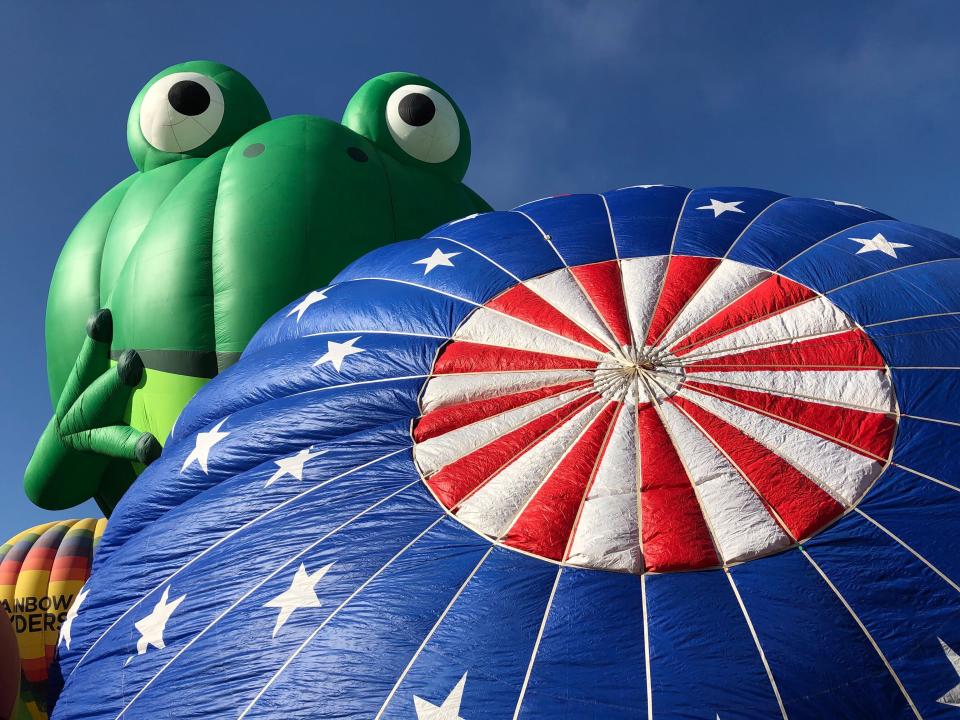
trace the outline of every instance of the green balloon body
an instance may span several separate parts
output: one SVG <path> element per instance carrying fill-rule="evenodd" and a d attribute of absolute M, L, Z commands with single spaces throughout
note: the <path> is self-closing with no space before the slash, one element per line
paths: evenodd
<path fill-rule="evenodd" d="M 25 473 L 25 491 L 36 504 L 49 509 L 67 508 L 94 497 L 108 514 L 140 468 L 155 455 L 186 402 L 209 379 L 236 360 L 257 328 L 278 309 L 330 279 L 351 261 L 379 245 L 417 236 L 444 222 L 491 208 L 462 182 L 470 157 L 470 134 L 460 110 L 439 87 L 418 75 L 391 72 L 366 82 L 348 104 L 341 123 L 302 114 L 270 120 L 264 100 L 244 76 L 218 63 L 196 61 L 170 67 L 149 81 L 130 108 L 127 142 L 138 171 L 112 188 L 91 207 L 68 238 L 54 271 L 47 304 L 46 339 L 49 391 L 56 410 Z"/>

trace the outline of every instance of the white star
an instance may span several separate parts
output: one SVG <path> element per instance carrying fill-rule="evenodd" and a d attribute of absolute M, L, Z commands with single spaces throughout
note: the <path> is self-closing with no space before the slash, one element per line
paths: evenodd
<path fill-rule="evenodd" d="M 834 200 L 835 201 L 831 201 L 835 206 L 846 207 L 852 207 L 867 211 L 871 211 L 869 209 L 861 205 L 856 204 L 842 201 L 838 201 Z"/>
<path fill-rule="evenodd" d="M 423 274 L 426 275 L 435 268 L 439 266 L 454 267 L 451 258 L 458 256 L 461 252 L 444 253 L 438 248 L 428 257 L 411 263 L 415 265 L 420 264 L 424 265 L 424 270 Z"/>
<path fill-rule="evenodd" d="M 327 573 L 334 563 L 329 563 L 312 574 L 308 573 L 304 565 L 300 565 L 293 578 L 289 588 L 279 595 L 266 603 L 264 607 L 273 607 L 280 609 L 273 632 L 274 638 L 296 609 L 311 607 L 320 607 L 321 604 L 315 590 L 316 585 Z"/>
<path fill-rule="evenodd" d="M 463 720 L 459 715 L 467 674 L 465 673 L 443 701 L 442 705 L 438 706 L 418 696 L 413 696 L 417 720 Z"/>
<path fill-rule="evenodd" d="M 315 367 L 324 363 L 328 362 L 332 363 L 337 371 L 341 370 L 342 364 L 345 358 L 351 355 L 364 352 L 363 348 L 354 347 L 354 343 L 361 339 L 362 336 L 358 336 L 343 343 L 332 341 L 327 341 L 327 352 L 316 361 L 313 366 Z"/>
<path fill-rule="evenodd" d="M 205 474 L 208 473 L 208 460 L 210 451 L 212 447 L 229 435 L 229 432 L 219 432 L 226 419 L 225 417 L 210 432 L 201 432 L 197 434 L 195 442 L 195 447 L 184 461 L 181 469 L 181 473 L 185 471 L 194 461 L 197 461 Z"/>
<path fill-rule="evenodd" d="M 279 468 L 270 478 L 266 483 L 265 487 L 269 486 L 286 475 L 291 475 L 297 480 L 303 480 L 304 465 L 310 460 L 327 452 L 323 450 L 312 453 L 309 449 L 303 449 L 295 455 L 274 461 Z"/>
<path fill-rule="evenodd" d="M 299 322 L 306 310 L 316 303 L 328 298 L 325 293 L 329 288 L 326 289 L 313 291 L 308 294 L 298 305 L 291 309 L 287 316 L 288 317 L 296 313 L 297 317 L 297 322 Z"/>
<path fill-rule="evenodd" d="M 76 618 L 80 608 L 88 593 L 87 589 L 81 589 L 72 605 L 68 610 L 66 617 L 60 628 L 60 633 L 58 645 L 63 642 L 69 651 L 70 648 L 72 624 Z"/>
<path fill-rule="evenodd" d="M 938 699 L 939 703 L 956 707 L 960 707 L 960 683 Z M 955 672 L 960 676 L 960 656 L 949 647 L 942 639 L 938 638 L 948 661 L 951 663 Z"/>
<path fill-rule="evenodd" d="M 636 188 L 641 189 L 648 189 L 656 187 L 664 187 L 664 184 L 643 184 L 639 185 L 627 186 L 621 189 L 632 189 Z"/>
<path fill-rule="evenodd" d="M 452 225 L 467 221 L 474 219 L 479 216 L 479 213 L 473 213 L 462 218 L 449 222 L 448 225 Z"/>
<path fill-rule="evenodd" d="M 744 213 L 745 212 L 737 207 L 745 201 L 740 201 L 724 202 L 711 198 L 709 204 L 707 205 L 697 207 L 698 210 L 713 210 L 715 219 L 726 212 Z"/>
<path fill-rule="evenodd" d="M 882 234 L 879 233 L 870 239 L 850 238 L 849 239 L 862 245 L 856 254 L 860 254 L 877 251 L 894 258 L 898 257 L 895 250 L 899 248 L 908 248 L 913 246 L 907 244 L 888 241 Z"/>
<path fill-rule="evenodd" d="M 151 644 L 155 649 L 163 649 L 165 645 L 163 637 L 165 626 L 172 614 L 185 598 L 185 594 L 168 603 L 169 585 L 164 591 L 163 595 L 150 614 L 135 623 L 135 628 L 140 632 L 141 636 L 137 643 L 137 655 L 143 655 Z"/>

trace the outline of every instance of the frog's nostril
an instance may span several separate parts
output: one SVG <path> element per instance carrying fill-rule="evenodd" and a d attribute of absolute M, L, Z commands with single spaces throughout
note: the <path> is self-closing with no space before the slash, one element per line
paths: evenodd
<path fill-rule="evenodd" d="M 368 157 L 366 153 L 361 149 L 353 146 L 347 148 L 347 153 L 350 158 L 357 162 L 364 163 L 368 161 Z"/>
<path fill-rule="evenodd" d="M 173 109 L 184 115 L 191 116 L 201 115 L 210 106 L 210 96 L 207 90 L 197 82 L 190 80 L 182 80 L 171 86 L 168 92 L 168 100 Z"/>
<path fill-rule="evenodd" d="M 418 92 L 412 92 L 401 99 L 398 108 L 398 112 L 402 120 L 409 125 L 417 127 L 423 126 L 427 124 L 434 118 L 436 111 L 436 107 L 432 99 L 426 95 Z"/>

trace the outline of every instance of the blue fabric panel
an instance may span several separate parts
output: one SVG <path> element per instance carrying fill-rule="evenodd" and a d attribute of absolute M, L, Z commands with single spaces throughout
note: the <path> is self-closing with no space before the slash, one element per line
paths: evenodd
<path fill-rule="evenodd" d="M 913 713 L 893 679 L 854 620 L 806 558 L 796 549 L 732 568 L 731 572 L 779 690 L 788 717 L 794 720 L 828 718 L 914 718 Z"/>
<path fill-rule="evenodd" d="M 885 215 L 866 209 L 845 205 L 836 205 L 833 201 L 804 198 L 785 198 L 769 207 L 743 234 L 728 253 L 730 259 L 773 270 L 780 268 L 798 255 L 826 238 L 862 223 L 880 219 L 890 219 Z"/>
<path fill-rule="evenodd" d="M 460 716 L 474 719 L 512 717 L 519 698 L 529 662 L 557 573 L 558 567 L 497 547 L 480 566 L 426 644 L 392 699 L 384 718 L 410 718 L 414 695 L 439 706 L 463 675 L 467 674 Z"/>
<path fill-rule="evenodd" d="M 379 280 L 363 280 L 334 285 L 322 290 L 327 298 L 310 305 L 299 318 L 295 309 L 302 299 L 295 301 L 269 319 L 253 337 L 244 352 L 244 356 L 251 355 L 266 347 L 313 334 L 325 332 L 371 331 L 384 330 L 413 334 L 449 337 L 476 305 L 421 287 Z"/>
<path fill-rule="evenodd" d="M 440 615 L 476 565 L 488 546 L 453 520 L 443 521 L 390 564 L 364 588 L 323 628 L 262 698 L 247 717 L 275 719 L 279 716 L 317 720 L 321 718 L 373 718 L 386 700 L 393 686 Z M 297 708 L 290 701 L 290 697 L 303 697 L 303 703 Z M 470 646 L 460 646 L 459 652 L 466 655 Z"/>
<path fill-rule="evenodd" d="M 690 193 L 680 219 L 673 248 L 673 254 L 712 257 L 723 257 L 734 242 L 751 222 L 771 204 L 784 197 L 782 194 L 750 188 L 732 187 L 699 188 Z M 713 209 L 716 203 L 728 203 L 727 207 L 718 205 L 718 210 Z"/>
<path fill-rule="evenodd" d="M 926 718 L 953 717 L 957 711 L 937 702 L 938 698 L 957 685 L 960 678 L 942 651 L 938 637 L 955 637 L 960 629 L 960 595 L 925 565 L 887 535 L 860 516 L 852 513 L 805 545 L 807 550 L 865 626 L 896 673 L 922 716 Z M 909 617 L 910 633 L 903 632 L 904 612 Z"/>
<path fill-rule="evenodd" d="M 960 426 L 901 417 L 899 424 L 892 461 L 951 485 L 960 488 L 960 453 L 956 452 L 960 444 Z"/>
<path fill-rule="evenodd" d="M 874 276 L 830 292 L 828 298 L 862 325 L 866 325 L 882 322 L 937 313 L 960 311 L 960 285 L 955 281 L 960 267 L 960 259 L 949 259 L 907 267 Z"/>
<path fill-rule="evenodd" d="M 640 579 L 634 575 L 570 568 L 565 568 L 559 580 L 532 671 L 519 718 L 570 717 L 635 718 L 642 714 L 647 705 L 644 642 L 644 622 Z"/>
<path fill-rule="evenodd" d="M 816 245 L 784 266 L 780 272 L 822 293 L 878 273 L 909 265 L 941 259 L 957 257 L 960 252 L 960 240 L 929 229 L 889 220 L 865 223 L 849 229 Z M 888 248 L 877 239 L 878 235 L 892 245 Z M 875 241 L 872 246 L 856 240 Z M 889 249 L 895 256 L 888 255 L 883 249 Z M 908 247 L 893 247 L 894 243 Z"/>
<path fill-rule="evenodd" d="M 608 214 L 602 198 L 598 195 L 570 195 L 543 199 L 520 207 L 516 210 L 531 218 L 550 237 L 550 241 L 567 265 L 573 266 L 608 260 L 616 257 Z"/>
<path fill-rule="evenodd" d="M 408 241 L 380 248 L 366 255 L 362 264 L 355 263 L 351 270 L 345 271 L 338 276 L 338 281 L 343 282 L 366 278 L 389 278 L 429 288 L 477 303 L 485 302 L 516 282 L 515 278 L 481 255 L 457 243 L 445 239 L 428 238 Z"/>
<path fill-rule="evenodd" d="M 688 188 L 672 186 L 640 186 L 608 192 L 603 195 L 608 207 L 619 258 L 626 258 L 668 254 L 671 248 L 681 210 L 689 192 Z"/>
<path fill-rule="evenodd" d="M 960 370 L 932 369 L 895 369 L 891 370 L 900 412 L 904 414 L 953 422 L 960 422 L 960 403 L 956 402 L 960 394 Z"/>
<path fill-rule="evenodd" d="M 857 508 L 909 546 L 955 583 L 960 584 L 960 555 L 957 551 L 957 539 L 960 535 L 960 492 L 896 467 L 889 467 Z"/>
<path fill-rule="evenodd" d="M 955 367 L 960 349 L 960 315 L 947 315 L 938 317 L 923 317 L 907 320 L 894 321 L 877 325 L 868 325 L 865 329 L 891 367 L 895 368 L 908 367 Z M 934 373 L 934 377 L 946 379 L 946 375 Z"/>
<path fill-rule="evenodd" d="M 493 212 L 453 223 L 443 227 L 428 236 L 450 239 L 486 256 L 509 273 L 523 279 L 538 276 L 562 267 L 563 263 L 552 246 L 547 242 L 527 217 L 515 212 Z"/>
<path fill-rule="evenodd" d="M 727 579 L 721 570 L 646 576 L 651 679 L 654 718 L 735 718 L 780 717 L 779 707 L 746 622 Z"/>

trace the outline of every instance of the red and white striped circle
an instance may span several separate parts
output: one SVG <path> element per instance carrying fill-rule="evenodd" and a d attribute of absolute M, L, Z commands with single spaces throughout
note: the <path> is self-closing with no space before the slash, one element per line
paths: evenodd
<path fill-rule="evenodd" d="M 414 427 L 415 460 L 432 494 L 464 524 L 508 547 L 567 564 L 636 573 L 675 571 L 730 564 L 772 554 L 816 533 L 856 504 L 884 469 L 891 453 L 898 415 L 888 368 L 870 338 L 825 297 L 776 273 L 724 259 L 657 256 L 599 263 L 563 269 L 515 285 L 470 314 L 438 356 L 421 397 L 421 416 Z"/>

